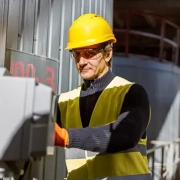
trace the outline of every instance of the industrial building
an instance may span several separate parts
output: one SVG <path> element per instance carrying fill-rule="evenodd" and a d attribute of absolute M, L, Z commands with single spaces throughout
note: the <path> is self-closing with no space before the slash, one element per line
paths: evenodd
<path fill-rule="evenodd" d="M 153 178 L 158 180 L 163 179 L 171 180 L 180 179 L 179 165 L 180 109 L 180 60 L 179 56 L 180 36 L 180 1 L 176 0 L 161 0 L 157 1 L 131 0 L 124 1 L 116 0 L 112 1 L 108 0 L 0 0 L 0 67 L 6 67 L 14 76 L 27 77 L 34 77 L 39 82 L 47 85 L 51 87 L 55 93 L 59 93 L 68 91 L 78 86 L 82 81 L 75 68 L 69 52 L 64 49 L 67 42 L 67 33 L 72 21 L 82 14 L 90 12 L 102 15 L 112 25 L 117 42 L 114 46 L 114 52 L 112 70 L 115 74 L 144 86 L 148 93 L 152 110 L 151 122 L 148 129 L 148 147 L 149 167 L 152 172 Z M 58 180 L 63 177 L 61 173 L 64 161 L 63 149 L 56 147 L 54 155 L 44 157 L 33 162 L 27 170 L 23 180 L 31 180 L 35 178 L 39 180 Z"/>

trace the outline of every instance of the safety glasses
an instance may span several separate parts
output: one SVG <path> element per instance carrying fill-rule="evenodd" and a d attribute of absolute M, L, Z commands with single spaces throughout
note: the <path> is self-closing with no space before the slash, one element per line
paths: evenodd
<path fill-rule="evenodd" d="M 93 60 L 98 59 L 101 55 L 100 53 L 104 51 L 104 49 L 100 48 L 90 48 L 86 49 L 81 49 L 75 50 L 77 49 L 73 50 L 70 50 L 71 55 L 72 53 L 73 58 L 77 60 L 78 58 L 79 60 L 81 56 L 82 57 L 89 60 Z"/>

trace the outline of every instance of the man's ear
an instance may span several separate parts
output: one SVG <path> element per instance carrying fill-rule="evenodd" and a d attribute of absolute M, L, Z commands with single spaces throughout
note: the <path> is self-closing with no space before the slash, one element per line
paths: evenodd
<path fill-rule="evenodd" d="M 105 59 L 106 62 L 109 62 L 112 57 L 112 49 L 110 49 L 110 50 L 106 52 Z"/>

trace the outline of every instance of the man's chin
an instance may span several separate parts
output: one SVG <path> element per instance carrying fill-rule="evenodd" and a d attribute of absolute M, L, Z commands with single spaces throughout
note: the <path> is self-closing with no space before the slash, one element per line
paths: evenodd
<path fill-rule="evenodd" d="M 87 72 L 81 72 L 80 75 L 83 80 L 90 80 L 94 79 L 94 76 L 91 74 Z"/>

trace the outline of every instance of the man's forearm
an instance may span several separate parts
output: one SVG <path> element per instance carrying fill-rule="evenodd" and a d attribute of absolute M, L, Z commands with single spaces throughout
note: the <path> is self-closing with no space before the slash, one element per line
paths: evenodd
<path fill-rule="evenodd" d="M 138 113 L 137 111 L 135 112 L 130 112 L 125 114 L 128 116 L 123 116 L 125 115 L 124 113 L 120 116 L 116 122 L 106 125 L 93 128 L 89 127 L 81 129 L 67 129 L 67 130 L 69 134 L 69 148 L 77 148 L 85 150 L 87 150 L 95 152 L 107 152 L 105 153 L 111 152 L 111 153 L 125 150 L 131 148 L 133 148 L 138 142 L 142 135 L 141 134 L 145 131 L 146 127 L 142 127 L 138 122 L 136 119 L 132 120 L 132 117 L 138 117 L 133 115 L 134 113 Z M 137 122 L 133 124 L 128 122 L 133 122 Z"/>
<path fill-rule="evenodd" d="M 129 91 L 126 95 L 121 110 L 121 114 L 116 122 L 107 125 L 101 126 L 94 128 L 89 127 L 80 129 L 67 129 L 69 134 L 69 147 L 76 148 L 97 152 L 111 152 L 111 153 L 125 150 L 134 147 L 138 142 L 141 137 L 146 138 L 146 129 L 148 125 L 149 121 L 150 110 L 148 96 L 146 92 L 142 86 L 136 84 L 131 87 Z"/>

